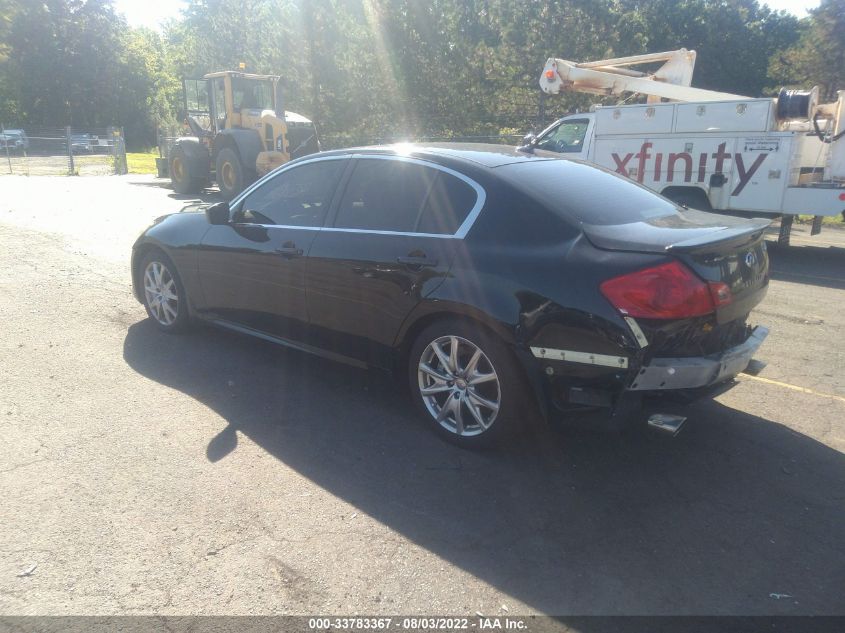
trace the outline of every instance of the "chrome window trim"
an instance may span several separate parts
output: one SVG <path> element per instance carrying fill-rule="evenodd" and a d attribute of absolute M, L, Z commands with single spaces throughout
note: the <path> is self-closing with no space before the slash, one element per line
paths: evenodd
<path fill-rule="evenodd" d="M 404 236 L 419 237 L 426 237 L 446 239 L 463 239 L 454 234 L 438 234 L 407 232 L 388 231 L 361 229 L 352 229 L 329 227 L 297 226 L 293 225 L 283 225 L 273 224 L 273 225 L 249 223 L 236 223 L 237 226 L 246 226 L 259 227 L 267 229 L 290 229 L 307 230 L 325 232 L 348 233 Z"/>
<path fill-rule="evenodd" d="M 324 227 L 270 224 L 238 223 L 242 225 L 266 228 L 294 229 L 346 233 L 424 237 L 447 239 L 464 239 L 486 203 L 486 192 L 482 186 L 462 173 L 428 160 L 412 157 L 393 155 L 361 154 L 348 154 L 304 159 L 293 164 L 286 165 L 264 176 L 235 198 L 230 204 L 230 208 L 235 208 L 257 187 L 289 170 L 299 166 L 315 162 L 332 160 L 363 159 L 392 160 L 416 164 L 445 172 L 461 180 L 473 188 L 476 193 L 476 201 L 464 221 L 453 234 L 440 234 L 392 231 L 371 229 L 358 229 L 328 226 Z"/>

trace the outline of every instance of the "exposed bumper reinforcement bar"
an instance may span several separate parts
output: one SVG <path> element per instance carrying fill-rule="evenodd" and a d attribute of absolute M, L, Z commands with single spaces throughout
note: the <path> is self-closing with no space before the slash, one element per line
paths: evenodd
<path fill-rule="evenodd" d="M 733 377 L 745 369 L 769 332 L 768 328 L 758 325 L 745 342 L 718 355 L 684 358 L 655 358 L 646 366 L 642 367 L 628 389 L 634 391 L 643 391 L 689 389 L 713 385 Z"/>

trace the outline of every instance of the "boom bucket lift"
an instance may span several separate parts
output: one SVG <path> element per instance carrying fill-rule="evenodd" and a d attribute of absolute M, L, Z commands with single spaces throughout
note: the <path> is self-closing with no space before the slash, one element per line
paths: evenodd
<path fill-rule="evenodd" d="M 684 49 L 674 51 L 623 57 L 590 62 L 576 63 L 551 57 L 546 63 L 540 85 L 546 94 L 557 94 L 562 91 L 582 92 L 604 96 L 621 95 L 626 92 L 648 94 L 648 103 L 658 103 L 662 99 L 681 101 L 719 101 L 749 98 L 743 96 L 690 87 L 696 59 L 696 52 Z M 632 70 L 630 66 L 661 62 L 665 63 L 654 73 Z"/>
<path fill-rule="evenodd" d="M 845 213 L 845 90 L 839 91 L 837 101 L 820 104 L 818 87 L 808 91 L 781 90 L 777 98 L 757 98 L 691 87 L 697 52 L 689 49 L 577 63 L 549 57 L 540 76 L 540 88 L 552 96 L 567 91 L 609 96 L 636 94 L 647 96 L 646 104 L 595 106 L 593 113 L 567 117 L 555 123 L 529 144 L 538 148 L 570 119 L 577 119 L 586 134 L 575 148 L 558 149 L 625 174 L 671 198 L 703 208 L 782 216 L 780 241 L 787 243 L 794 214 L 814 214 L 813 235 L 820 230 L 821 216 Z M 682 162 L 690 165 L 683 174 L 673 173 L 671 165 Z M 628 169 L 628 154 L 639 159 L 638 170 Z M 663 62 L 657 70 L 638 70 L 632 67 Z M 717 160 L 715 170 L 709 171 L 710 155 Z M 741 183 L 732 186 L 738 172 Z M 653 156 L 656 164 L 644 166 Z M 753 175 L 748 167 L 757 166 Z"/>

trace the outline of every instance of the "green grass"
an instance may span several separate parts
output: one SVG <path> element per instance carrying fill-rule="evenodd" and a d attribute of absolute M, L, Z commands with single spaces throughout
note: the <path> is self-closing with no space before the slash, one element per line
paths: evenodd
<path fill-rule="evenodd" d="M 822 224 L 825 225 L 845 225 L 845 221 L 840 213 L 833 216 L 827 216 L 823 217 Z M 812 223 L 814 216 L 810 215 L 799 215 L 797 219 L 798 223 L 804 224 L 808 224 Z"/>
<path fill-rule="evenodd" d="M 158 156 L 157 152 L 141 153 L 126 153 L 128 172 L 131 174 L 156 174 L 157 172 L 155 160 Z"/>

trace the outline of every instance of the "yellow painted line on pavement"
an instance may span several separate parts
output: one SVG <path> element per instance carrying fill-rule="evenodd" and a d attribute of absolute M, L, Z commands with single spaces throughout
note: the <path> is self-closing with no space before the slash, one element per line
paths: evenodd
<path fill-rule="evenodd" d="M 793 390 L 817 396 L 836 400 L 845 403 L 845 397 L 833 394 L 815 391 L 815 390 L 786 383 L 758 376 L 742 373 L 741 378 L 760 382 Z"/>

